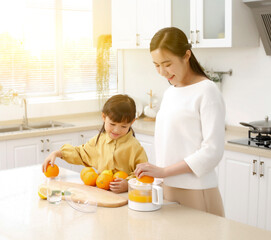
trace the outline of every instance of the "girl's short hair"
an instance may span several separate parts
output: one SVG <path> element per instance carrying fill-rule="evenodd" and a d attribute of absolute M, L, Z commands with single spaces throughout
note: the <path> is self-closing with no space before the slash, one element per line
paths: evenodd
<path fill-rule="evenodd" d="M 102 112 L 114 122 L 118 122 L 119 123 L 123 122 L 130 123 L 135 119 L 136 115 L 136 105 L 134 100 L 130 97 L 127 95 L 119 94 L 113 96 L 107 100 L 103 107 Z M 101 129 L 98 136 L 96 141 L 96 145 L 102 132 L 105 132 L 104 123 Z M 132 131 L 134 136 L 135 136 L 133 129 L 131 128 Z"/>
<path fill-rule="evenodd" d="M 191 51 L 191 56 L 189 60 L 189 61 L 191 68 L 194 72 L 204 76 L 208 78 L 191 50 L 192 46 L 188 41 L 187 37 L 183 31 L 175 27 L 167 27 L 169 28 L 164 28 L 158 31 L 153 37 L 150 44 L 150 52 L 151 52 L 157 49 L 164 49 L 169 51 L 173 54 L 181 58 L 185 55 L 186 51 L 189 50 Z"/>

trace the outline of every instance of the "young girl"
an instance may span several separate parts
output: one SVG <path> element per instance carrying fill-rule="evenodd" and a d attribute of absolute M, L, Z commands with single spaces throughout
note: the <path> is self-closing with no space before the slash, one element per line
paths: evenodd
<path fill-rule="evenodd" d="M 129 175 L 127 179 L 118 179 L 110 183 L 110 190 L 116 193 L 126 192 L 128 189 L 128 184 L 127 180 L 134 177 L 134 171 L 137 164 L 147 162 L 147 157 L 143 148 L 134 136 L 134 133 L 131 127 L 134 121 L 135 121 L 136 107 L 134 100 L 126 95 L 116 95 L 108 99 L 103 108 L 102 113 L 102 117 L 104 122 L 99 134 L 92 138 L 87 143 L 80 146 L 73 146 L 69 144 L 63 145 L 60 150 L 52 152 L 45 160 L 42 167 L 43 172 L 46 171 L 47 166 L 49 163 L 53 165 L 57 157 L 58 157 L 72 164 L 83 165 L 89 167 L 94 167 L 100 173 L 104 170 L 112 170 L 114 173 L 118 171 L 124 171 Z"/>

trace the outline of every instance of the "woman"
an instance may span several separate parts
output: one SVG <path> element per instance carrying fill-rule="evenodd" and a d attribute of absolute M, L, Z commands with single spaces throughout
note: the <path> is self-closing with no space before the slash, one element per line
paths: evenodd
<path fill-rule="evenodd" d="M 150 45 L 150 52 L 155 66 L 159 74 L 163 76 L 167 79 L 171 86 L 165 91 L 161 105 L 157 116 L 155 130 L 155 144 L 156 160 L 157 166 L 146 163 L 138 164 L 135 173 L 138 178 L 147 175 L 159 178 L 164 178 L 164 198 L 170 201 L 176 201 L 183 205 L 224 217 L 224 210 L 220 194 L 217 185 L 217 177 L 214 169 L 221 159 L 224 151 L 225 105 L 220 92 L 215 84 L 208 79 L 192 52 L 186 36 L 180 29 L 174 28 L 164 28 L 157 32 L 152 39 Z"/>

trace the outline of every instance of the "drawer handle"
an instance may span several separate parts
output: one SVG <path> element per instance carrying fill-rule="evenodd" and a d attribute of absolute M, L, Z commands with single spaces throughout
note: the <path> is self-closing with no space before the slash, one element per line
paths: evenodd
<path fill-rule="evenodd" d="M 253 160 L 253 175 L 256 175 L 257 174 L 256 167 L 257 160 Z"/>
<path fill-rule="evenodd" d="M 196 42 L 197 44 L 200 43 L 200 33 L 199 35 L 200 31 L 198 30 L 196 30 Z"/>
<path fill-rule="evenodd" d="M 190 40 L 191 44 L 194 44 L 194 31 L 192 29 L 190 32 Z"/>
<path fill-rule="evenodd" d="M 260 177 L 263 177 L 264 175 L 264 162 L 262 161 L 260 161 Z"/>
<path fill-rule="evenodd" d="M 44 140 L 41 140 L 42 145 L 41 150 L 41 152 L 44 152 Z"/>

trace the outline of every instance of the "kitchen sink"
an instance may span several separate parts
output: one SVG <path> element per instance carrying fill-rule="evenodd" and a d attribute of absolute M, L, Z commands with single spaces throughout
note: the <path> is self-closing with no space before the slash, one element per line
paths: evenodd
<path fill-rule="evenodd" d="M 19 124 L 21 125 L 17 125 L 1 126 L 0 129 L 0 133 L 13 132 L 28 130 L 31 128 L 27 127 L 23 126 L 25 125 Z"/>
<path fill-rule="evenodd" d="M 0 133 L 17 132 L 21 132 L 27 130 L 47 129 L 59 128 L 63 127 L 71 127 L 74 125 L 65 123 L 53 121 L 49 121 L 45 122 L 31 123 L 26 126 L 22 124 L 18 125 L 14 125 L 0 126 Z"/>
<path fill-rule="evenodd" d="M 74 125 L 65 123 L 53 121 L 48 121 L 46 122 L 34 123 L 27 125 L 32 129 L 40 129 L 49 128 L 66 127 L 71 127 Z"/>

